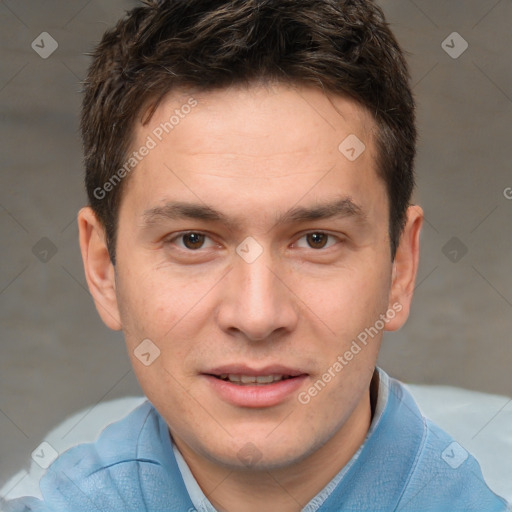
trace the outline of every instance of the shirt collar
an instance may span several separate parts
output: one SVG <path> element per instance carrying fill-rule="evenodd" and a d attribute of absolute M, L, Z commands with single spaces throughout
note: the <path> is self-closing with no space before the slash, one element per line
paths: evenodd
<path fill-rule="evenodd" d="M 349 461 L 338 473 L 304 508 L 302 512 L 316 512 L 331 495 L 340 483 L 344 477 L 356 463 L 371 437 L 380 424 L 385 410 L 388 403 L 389 387 L 389 376 L 382 370 L 376 367 L 370 386 L 371 400 L 374 405 L 374 412 L 371 424 L 364 442 Z M 171 439 L 173 452 L 180 472 L 191 500 L 195 508 L 199 512 L 216 512 L 216 510 L 204 494 L 183 457 L 175 444 Z"/>

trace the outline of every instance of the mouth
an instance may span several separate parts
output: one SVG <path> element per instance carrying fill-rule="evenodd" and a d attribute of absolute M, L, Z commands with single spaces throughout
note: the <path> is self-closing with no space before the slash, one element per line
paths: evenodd
<path fill-rule="evenodd" d="M 229 382 L 234 384 L 243 386 L 252 385 L 267 385 L 271 384 L 285 380 L 291 379 L 296 377 L 289 375 L 282 375 L 277 374 L 265 375 L 260 375 L 256 376 L 252 375 L 228 374 L 226 373 L 219 375 L 212 375 L 212 376 L 221 380 Z"/>
<path fill-rule="evenodd" d="M 308 374 L 301 371 L 278 366 L 263 368 L 258 370 L 243 366 L 230 366 L 215 369 L 203 374 L 217 396 L 233 405 L 244 407 L 267 407 L 279 404 L 289 397 L 302 386 Z"/>

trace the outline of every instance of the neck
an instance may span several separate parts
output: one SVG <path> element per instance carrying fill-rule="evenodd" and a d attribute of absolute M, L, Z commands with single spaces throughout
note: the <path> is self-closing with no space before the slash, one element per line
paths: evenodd
<path fill-rule="evenodd" d="M 198 455 L 179 439 L 172 437 L 199 485 L 208 499 L 218 511 L 229 512 L 244 510 L 244 512 L 260 512 L 262 502 L 268 512 L 298 512 L 327 485 L 350 460 L 364 441 L 372 420 L 372 412 L 370 402 L 370 393 L 367 392 L 345 424 L 319 449 L 300 461 L 284 468 L 269 470 L 235 470 L 220 466 Z"/>

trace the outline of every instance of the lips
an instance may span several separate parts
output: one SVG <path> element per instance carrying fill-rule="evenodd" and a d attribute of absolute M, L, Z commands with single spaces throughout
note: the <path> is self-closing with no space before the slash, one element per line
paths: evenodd
<path fill-rule="evenodd" d="M 308 374 L 299 369 L 291 368 L 280 365 L 273 365 L 258 369 L 244 365 L 228 365 L 218 367 L 203 373 L 210 387 L 216 395 L 224 401 L 240 407 L 268 407 L 276 405 L 287 399 L 291 394 L 302 386 Z"/>
<path fill-rule="evenodd" d="M 243 365 L 226 365 L 224 366 L 215 368 L 205 373 L 206 375 L 210 375 L 225 381 L 240 385 L 265 385 L 300 376 L 306 374 L 303 371 L 279 365 L 273 365 L 258 369 Z"/>
<path fill-rule="evenodd" d="M 215 376 L 222 380 L 231 382 L 232 383 L 240 385 L 265 385 L 270 384 L 291 378 L 294 378 L 289 375 L 256 375 L 258 376 L 250 375 L 228 374 L 222 374 L 219 376 Z"/>
<path fill-rule="evenodd" d="M 258 369 L 241 364 L 233 364 L 229 365 L 225 365 L 217 367 L 203 373 L 219 377 L 223 375 L 234 375 L 257 376 L 280 375 L 291 377 L 295 377 L 301 375 L 306 374 L 306 372 L 300 369 L 288 367 L 281 365 L 269 365 Z"/>

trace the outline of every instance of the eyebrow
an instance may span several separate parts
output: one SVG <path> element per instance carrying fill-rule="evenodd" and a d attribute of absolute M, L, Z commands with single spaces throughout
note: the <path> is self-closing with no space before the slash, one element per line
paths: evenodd
<path fill-rule="evenodd" d="M 367 223 L 367 216 L 362 207 L 357 204 L 349 197 L 344 197 L 331 202 L 305 207 L 294 207 L 277 217 L 275 226 L 280 225 L 310 221 L 337 218 L 353 218 L 359 223 Z M 191 219 L 212 222 L 219 222 L 233 229 L 237 224 L 236 219 L 231 219 L 221 212 L 205 204 L 171 201 L 166 204 L 148 209 L 142 215 L 145 226 L 149 227 L 157 223 L 161 220 L 170 220 Z"/>

